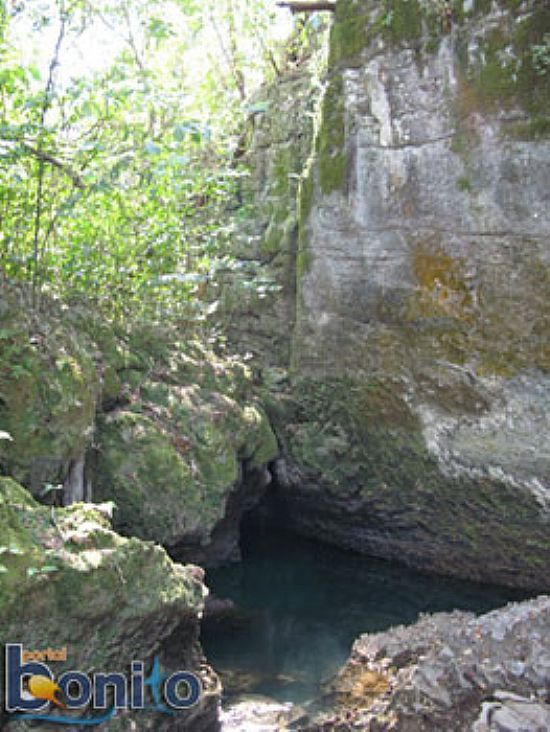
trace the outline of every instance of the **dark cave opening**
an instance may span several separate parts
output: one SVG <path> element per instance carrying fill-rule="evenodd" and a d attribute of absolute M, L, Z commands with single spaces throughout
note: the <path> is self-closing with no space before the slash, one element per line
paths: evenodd
<path fill-rule="evenodd" d="M 345 662 L 354 640 L 362 633 L 382 631 L 394 625 L 414 623 L 420 613 L 460 609 L 482 613 L 526 596 L 526 592 L 443 577 L 413 570 L 396 563 L 361 555 L 295 534 L 285 527 L 286 508 L 274 483 L 256 507 L 243 516 L 240 526 L 240 548 L 242 557 L 239 563 L 223 564 L 207 571 L 206 582 L 212 594 L 202 627 L 201 640 L 208 661 L 220 675 L 227 699 L 245 693 L 261 694 L 280 701 L 303 702 L 317 695 L 323 683 Z"/>

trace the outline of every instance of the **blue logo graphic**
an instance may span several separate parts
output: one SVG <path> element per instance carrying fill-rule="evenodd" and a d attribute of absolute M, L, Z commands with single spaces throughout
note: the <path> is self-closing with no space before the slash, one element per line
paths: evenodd
<path fill-rule="evenodd" d="M 118 710 L 147 711 L 172 715 L 190 708 L 197 704 L 202 694 L 202 685 L 198 676 L 186 671 L 178 671 L 170 674 L 162 672 L 158 656 L 154 660 L 149 676 L 145 676 L 145 664 L 141 661 L 132 661 L 129 679 L 125 673 L 96 673 L 91 676 L 81 671 L 66 671 L 56 680 L 50 668 L 46 663 L 26 658 L 45 654 L 34 654 L 24 651 L 21 644 L 5 644 L 6 710 L 13 719 L 37 720 L 55 724 L 79 726 L 96 726 L 104 723 L 116 715 Z M 82 716 L 64 715 L 56 710 L 82 711 Z M 89 712 L 97 712 L 97 716 L 89 716 Z M 109 705 L 107 699 L 108 695 L 112 700 Z M 147 695 L 151 701 L 146 702 Z"/>

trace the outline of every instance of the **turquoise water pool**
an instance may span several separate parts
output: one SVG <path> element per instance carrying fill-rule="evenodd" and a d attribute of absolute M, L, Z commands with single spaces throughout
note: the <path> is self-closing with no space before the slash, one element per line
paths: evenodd
<path fill-rule="evenodd" d="M 229 598 L 236 604 L 234 610 L 203 625 L 202 642 L 209 663 L 221 673 L 227 694 L 260 693 L 282 701 L 300 702 L 314 696 L 320 684 L 334 673 L 347 657 L 354 639 L 362 633 L 384 630 L 393 625 L 413 623 L 420 613 L 462 609 L 481 613 L 526 596 L 518 591 L 444 578 L 411 570 L 396 564 L 353 554 L 281 531 L 255 525 L 247 527 L 242 535 L 242 564 L 224 566 L 208 572 L 207 583 L 216 597 Z"/>

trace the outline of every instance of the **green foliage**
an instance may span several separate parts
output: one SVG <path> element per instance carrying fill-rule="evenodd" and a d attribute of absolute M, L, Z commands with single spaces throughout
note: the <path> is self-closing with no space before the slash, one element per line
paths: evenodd
<path fill-rule="evenodd" d="M 536 44 L 532 46 L 531 50 L 533 66 L 538 74 L 543 75 L 550 73 L 550 33 L 545 33 L 542 44 Z"/>
<path fill-rule="evenodd" d="M 182 0 L 99 1 L 93 5 L 79 1 L 51 0 L 39 5 L 25 4 L 10 18 L 0 13 L 0 272 L 11 279 L 33 281 L 36 305 L 40 294 L 51 294 L 71 303 L 86 299 L 111 318 L 146 317 L 189 324 L 206 320 L 217 297 L 219 273 L 233 269 L 234 264 L 227 252 L 242 173 L 234 163 L 235 136 L 247 111 L 243 95 L 278 65 L 276 45 L 267 32 L 274 13 L 264 0 L 196 3 Z M 109 59 L 92 73 L 70 75 L 66 60 L 81 34 L 100 32 L 119 38 Z M 37 64 L 20 64 L 21 31 L 32 27 L 31 44 L 49 46 L 52 38 L 58 40 L 50 57 Z"/>

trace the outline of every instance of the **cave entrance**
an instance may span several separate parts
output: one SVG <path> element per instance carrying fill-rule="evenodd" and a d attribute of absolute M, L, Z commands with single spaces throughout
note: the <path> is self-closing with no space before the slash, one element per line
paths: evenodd
<path fill-rule="evenodd" d="M 427 574 L 386 561 L 363 556 L 293 534 L 284 528 L 284 514 L 275 494 L 270 491 L 259 507 L 245 515 L 242 521 L 240 543 L 243 561 L 208 570 L 206 581 L 215 599 L 203 623 L 202 643 L 208 661 L 220 675 L 228 699 L 244 693 L 262 694 L 277 700 L 301 703 L 318 695 L 321 686 L 347 658 L 353 641 L 360 633 L 382 631 L 393 625 L 413 623 L 421 612 L 449 611 L 455 609 L 486 612 L 511 600 L 524 598 L 526 594 L 507 588 L 490 586 Z"/>

